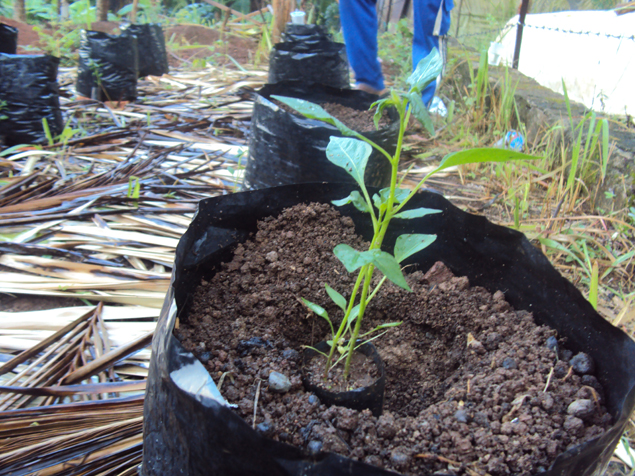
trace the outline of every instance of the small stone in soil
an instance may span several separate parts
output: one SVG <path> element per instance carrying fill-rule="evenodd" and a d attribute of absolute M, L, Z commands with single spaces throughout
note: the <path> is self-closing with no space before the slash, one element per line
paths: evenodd
<path fill-rule="evenodd" d="M 553 351 L 557 356 L 558 354 L 558 342 L 556 337 L 554 336 L 550 336 L 547 340 L 546 344 L 549 349 Z"/>
<path fill-rule="evenodd" d="M 580 352 L 573 357 L 570 361 L 570 364 L 577 373 L 582 375 L 586 374 L 590 374 L 594 372 L 595 367 L 593 359 L 587 354 Z"/>
<path fill-rule="evenodd" d="M 270 373 L 269 378 L 269 390 L 275 393 L 285 393 L 289 391 L 291 387 L 291 381 L 283 374 L 275 371 Z"/>
<path fill-rule="evenodd" d="M 456 411 L 454 415 L 456 420 L 460 423 L 467 423 L 468 419 L 468 415 L 466 411 L 464 409 L 460 409 Z"/>
<path fill-rule="evenodd" d="M 282 357 L 287 360 L 293 361 L 297 361 L 299 359 L 300 355 L 298 351 L 294 349 L 287 349 L 282 352 Z"/>
<path fill-rule="evenodd" d="M 263 422 L 256 425 L 256 430 L 265 435 L 269 434 L 273 429 L 273 426 L 268 422 Z"/>
<path fill-rule="evenodd" d="M 517 369 L 517 365 L 516 361 L 512 358 L 511 357 L 507 357 L 503 360 L 502 364 L 503 368 L 507 369 L 508 370 Z"/>
<path fill-rule="evenodd" d="M 307 447 L 308 453 L 312 455 L 316 455 L 321 451 L 323 446 L 322 442 L 315 440 L 313 440 L 308 443 Z"/>
<path fill-rule="evenodd" d="M 260 337 L 253 337 L 249 339 L 238 342 L 237 350 L 242 357 L 246 356 L 252 349 L 260 347 L 272 347 L 270 343 Z"/>
<path fill-rule="evenodd" d="M 595 409 L 594 402 L 588 399 L 581 399 L 573 401 L 567 408 L 567 413 L 583 420 L 590 417 L 595 413 Z"/>

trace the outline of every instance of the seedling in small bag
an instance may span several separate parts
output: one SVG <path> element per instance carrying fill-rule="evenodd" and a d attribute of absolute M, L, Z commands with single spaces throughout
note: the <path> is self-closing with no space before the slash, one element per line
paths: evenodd
<path fill-rule="evenodd" d="M 416 234 L 406 234 L 398 237 L 392 254 L 380 249 L 391 219 L 409 219 L 420 218 L 442 211 L 424 208 L 406 210 L 405 206 L 428 179 L 439 171 L 459 165 L 483 162 L 502 162 L 534 158 L 514 151 L 498 149 L 472 149 L 451 154 L 445 157 L 436 169 L 426 175 L 412 190 L 401 188 L 403 179 L 398 181 L 399 164 L 406 127 L 412 114 L 423 125 L 430 134 L 434 135 L 433 123 L 421 98 L 421 92 L 441 73 L 442 61 L 436 49 L 421 61 L 407 81 L 410 88 L 407 92 L 391 90 L 387 97 L 380 99 L 370 106 L 377 108 L 374 118 L 376 127 L 385 108 L 394 107 L 399 115 L 399 130 L 396 150 L 393 156 L 375 143 L 349 128 L 318 105 L 307 101 L 288 97 L 272 96 L 309 118 L 323 121 L 336 127 L 345 137 L 331 137 L 326 151 L 327 157 L 331 162 L 345 169 L 359 185 L 360 191 L 354 191 L 347 197 L 332 202 L 336 207 L 351 203 L 360 211 L 369 214 L 373 227 L 373 234 L 368 251 L 358 251 L 345 244 L 338 244 L 334 249 L 334 253 L 350 273 L 357 271 L 358 275 L 348 301 L 337 291 L 326 284 L 327 293 L 336 305 L 342 309 L 344 316 L 337 331 L 324 308 L 305 299 L 301 299 L 313 312 L 327 320 L 331 328 L 332 337 L 324 373 L 325 380 L 333 364 L 335 352 L 339 349 L 341 356 L 334 363 L 346 358 L 344 377 L 349 376 L 351 359 L 355 348 L 363 343 L 359 339 L 373 340 L 369 335 L 401 324 L 397 322 L 382 324 L 360 336 L 360 329 L 367 306 L 387 279 L 407 291 L 411 291 L 402 272 L 400 263 L 412 255 L 428 247 L 436 239 L 436 235 Z M 364 183 L 365 169 L 373 147 L 384 155 L 391 165 L 391 176 L 390 185 L 371 197 Z M 376 267 L 384 276 L 371 291 L 371 280 Z M 346 348 L 341 349 L 347 340 Z"/>

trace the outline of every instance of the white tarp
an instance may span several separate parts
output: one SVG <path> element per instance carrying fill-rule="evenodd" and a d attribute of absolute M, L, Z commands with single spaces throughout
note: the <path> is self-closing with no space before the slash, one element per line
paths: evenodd
<path fill-rule="evenodd" d="M 526 15 L 519 59 L 519 71 L 551 90 L 562 93 L 562 80 L 564 79 L 570 99 L 581 103 L 599 112 L 621 115 L 635 115 L 635 12 L 618 15 L 613 11 L 569 11 L 565 12 Z M 495 49 L 499 50 L 501 64 L 511 66 L 515 46 L 517 24 L 520 18 L 516 15 L 508 23 L 497 40 L 500 46 L 493 43 L 489 53 L 490 63 L 496 60 Z"/>

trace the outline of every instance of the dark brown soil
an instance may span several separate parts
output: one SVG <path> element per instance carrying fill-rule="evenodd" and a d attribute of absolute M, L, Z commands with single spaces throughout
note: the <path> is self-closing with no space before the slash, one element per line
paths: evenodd
<path fill-rule="evenodd" d="M 604 407 L 602 386 L 581 364 L 590 363 L 583 353 L 573 358 L 551 328 L 535 326 L 530 313 L 512 310 L 501 291 L 493 295 L 482 288 L 470 286 L 466 277 L 454 277 L 440 262 L 424 274 L 418 270 L 407 276 L 414 293 L 408 293 L 388 283 L 370 304 L 363 326 L 369 329 L 383 322 L 403 320 L 403 324 L 375 341 L 386 366 L 388 388 L 382 417 L 339 407 L 327 407 L 301 386 L 301 347 L 328 338 L 328 324 L 297 301 L 300 296 L 323 306 L 335 322 L 342 312 L 326 296 L 324 283 L 328 283 L 346 297 L 355 277 L 348 274 L 331 251 L 337 243 L 346 243 L 360 250 L 366 247 L 354 233 L 352 221 L 326 205 L 312 204 L 287 210 L 276 219 L 264 219 L 252 241 L 238 247 L 233 260 L 195 291 L 193 309 L 182 320 L 176 335 L 204 363 L 217 383 L 222 380 L 221 392 L 251 426 L 257 400 L 255 428 L 271 438 L 298 446 L 310 453 L 331 451 L 405 474 L 424 474 L 442 471 L 452 474 L 528 475 L 544 470 L 560 453 L 603 432 L 611 420 Z M 272 371 L 288 377 L 288 392 L 276 393 L 270 383 Z"/>
<path fill-rule="evenodd" d="M 358 132 L 369 132 L 377 130 L 374 123 L 374 119 L 375 110 L 359 110 L 336 103 L 319 103 L 323 109 L 334 117 L 338 119 L 348 127 Z M 388 114 L 384 112 L 379 121 L 379 129 L 387 127 L 391 124 Z M 272 101 L 285 111 L 295 115 L 300 115 L 295 110 L 285 104 L 273 99 Z"/>

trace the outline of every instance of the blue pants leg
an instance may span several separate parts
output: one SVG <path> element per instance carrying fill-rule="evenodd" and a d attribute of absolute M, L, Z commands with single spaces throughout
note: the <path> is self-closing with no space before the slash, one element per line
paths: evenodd
<path fill-rule="evenodd" d="M 378 24 L 376 6 L 376 0 L 340 0 L 339 5 L 341 23 L 349 62 L 355 74 L 356 82 L 366 84 L 377 90 L 384 90 L 384 84 L 381 66 L 378 60 L 378 49 L 377 42 Z"/>
<path fill-rule="evenodd" d="M 414 31 L 412 54 L 413 70 L 417 68 L 418 63 L 430 53 L 435 48 L 439 48 L 439 42 L 438 37 L 433 34 L 436 19 L 441 4 L 441 0 L 413 0 Z M 422 93 L 423 104 L 429 105 L 433 97 L 436 87 L 436 81 L 433 81 Z"/>

